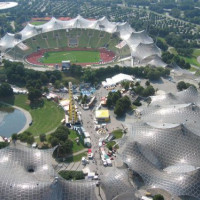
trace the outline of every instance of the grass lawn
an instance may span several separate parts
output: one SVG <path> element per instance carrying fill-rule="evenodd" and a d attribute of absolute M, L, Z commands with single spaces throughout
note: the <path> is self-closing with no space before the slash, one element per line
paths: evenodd
<path fill-rule="evenodd" d="M 44 21 L 34 21 L 30 23 L 33 25 L 37 25 L 35 26 L 40 25 L 41 25 L 47 22 Z"/>
<path fill-rule="evenodd" d="M 40 62 L 47 64 L 54 63 L 60 63 L 64 60 L 69 60 L 73 63 L 86 63 L 95 62 L 99 62 L 100 58 L 100 53 L 97 51 L 62 51 L 58 52 L 48 52 L 48 56 L 46 58 L 44 57 L 43 56 L 40 60 Z"/>
<path fill-rule="evenodd" d="M 76 131 L 69 129 L 70 133 L 68 136 L 69 139 L 72 140 L 73 144 L 72 153 L 75 153 L 84 149 L 85 148 L 83 139 L 82 139 L 80 135 L 78 135 Z M 46 138 L 47 140 L 48 143 L 51 134 L 50 134 L 49 135 L 48 134 Z M 75 140 L 78 136 L 79 138 L 79 144 L 77 144 L 76 140 Z M 40 141 L 38 137 L 36 140 L 37 143 L 40 143 Z"/>
<path fill-rule="evenodd" d="M 199 55 L 200 57 L 200 49 L 194 49 L 192 56 L 190 57 L 178 56 L 181 58 L 182 58 L 188 63 L 192 65 L 194 65 L 200 67 L 200 63 L 198 63 L 197 58 Z M 170 48 L 170 52 L 174 54 L 174 55 L 178 55 L 177 51 L 173 48 Z"/>
<path fill-rule="evenodd" d="M 114 141 L 110 141 L 110 143 L 109 141 L 106 145 L 108 149 L 110 145 L 111 146 L 113 147 L 113 145 L 115 149 L 119 149 L 119 146 L 115 144 L 117 143 Z"/>
<path fill-rule="evenodd" d="M 76 131 L 72 130 L 70 130 L 70 133 L 68 137 L 73 141 L 73 151 L 72 149 L 73 153 L 80 151 L 85 148 L 84 146 L 84 142 L 81 136 L 78 135 Z M 76 144 L 78 143 L 74 140 L 78 137 L 79 137 L 79 144 Z"/>
<path fill-rule="evenodd" d="M 46 133 L 54 129 L 59 126 L 61 121 L 64 117 L 64 111 L 55 103 L 51 101 L 44 100 L 44 104 L 43 107 L 38 107 L 40 108 L 33 109 L 29 106 L 29 102 L 27 98 L 27 95 L 15 95 L 15 98 L 12 103 L 14 105 L 22 108 L 26 110 L 31 114 L 33 122 L 32 126 L 31 126 L 26 130 L 29 131 L 35 136 L 36 136 L 42 133 Z M 12 102 L 7 101 L 6 102 L 10 103 Z"/>
<path fill-rule="evenodd" d="M 86 157 L 87 155 L 87 154 L 85 151 L 84 153 L 78 154 L 79 155 L 69 157 L 65 159 L 65 162 L 77 162 L 81 161 L 82 157 Z"/>
<path fill-rule="evenodd" d="M 67 80 L 65 81 L 70 82 L 72 82 L 72 84 L 79 84 L 80 82 L 80 77 L 75 78 L 77 77 L 64 76 L 66 75 L 63 76 L 63 81 Z"/>
<path fill-rule="evenodd" d="M 138 107 L 132 104 L 131 106 L 132 110 L 136 110 L 137 108 Z"/>
<path fill-rule="evenodd" d="M 175 55 L 179 55 L 178 54 L 175 48 L 173 47 L 171 47 L 169 51 L 171 53 Z"/>
<path fill-rule="evenodd" d="M 189 69 L 189 71 L 194 72 L 198 71 L 197 70 L 196 68 L 192 67 Z"/>
<path fill-rule="evenodd" d="M 167 44 L 166 40 L 162 37 L 158 37 L 158 39 L 159 39 L 165 44 Z"/>
<path fill-rule="evenodd" d="M 115 130 L 111 133 L 115 136 L 115 140 L 116 139 L 122 138 L 123 133 L 121 129 L 117 129 L 119 130 Z"/>
<path fill-rule="evenodd" d="M 193 56 L 194 54 L 191 56 L 193 57 L 187 57 L 179 56 L 182 58 L 187 62 L 193 65 L 200 67 L 200 63 L 198 63 L 197 58 L 198 57 Z"/>

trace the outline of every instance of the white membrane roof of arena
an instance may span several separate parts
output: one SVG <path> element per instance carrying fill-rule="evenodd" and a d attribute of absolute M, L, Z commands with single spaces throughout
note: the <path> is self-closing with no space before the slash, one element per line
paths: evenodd
<path fill-rule="evenodd" d="M 18 3 L 16 2 L 0 2 L 0 10 L 8 9 L 14 7 L 18 5 Z"/>
<path fill-rule="evenodd" d="M 92 29 L 107 32 L 111 34 L 117 34 L 121 40 L 125 41 L 129 47 L 133 58 L 143 65 L 148 64 L 159 66 L 166 67 L 166 64 L 160 58 L 161 54 L 161 50 L 157 47 L 152 38 L 148 36 L 147 32 L 145 30 L 137 32 L 126 22 L 121 23 L 117 22 L 110 22 L 105 16 L 97 20 L 92 20 L 86 19 L 79 15 L 77 17 L 70 20 L 65 21 L 59 20 L 53 17 L 52 16 L 51 20 L 44 24 L 36 26 L 28 23 L 23 30 L 18 33 L 14 34 L 7 33 L 4 37 L 1 38 L 0 43 L 0 51 L 6 52 L 22 42 L 39 34 L 57 30 L 69 29 Z"/>

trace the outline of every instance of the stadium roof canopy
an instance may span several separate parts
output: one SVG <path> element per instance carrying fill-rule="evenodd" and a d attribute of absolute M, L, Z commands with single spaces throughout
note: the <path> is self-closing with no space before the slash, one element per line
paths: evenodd
<path fill-rule="evenodd" d="M 90 200 L 97 199 L 95 194 L 96 182 L 94 181 L 67 181 L 60 177 L 54 170 L 52 164 L 53 162 L 52 157 L 53 149 L 47 150 L 40 150 L 26 147 L 19 144 L 11 144 L 10 146 L 0 150 L 0 199 L 7 199 L 12 200 L 16 199 L 27 200 L 27 199 L 32 200 L 76 200 L 78 199 L 83 200 L 87 199 Z"/>
<path fill-rule="evenodd" d="M 196 89 L 191 87 L 186 90 L 172 94 L 171 93 L 152 97 L 152 103 L 139 114 L 140 122 L 129 124 L 129 132 L 122 140 L 119 144 L 121 151 L 120 155 L 123 161 L 135 172 L 141 176 L 147 188 L 155 188 L 162 189 L 176 196 L 188 196 L 200 199 L 200 193 L 200 132 L 199 134 L 200 127 L 199 123 L 200 119 L 200 109 L 198 105 L 200 101 L 200 97 Z"/>
<path fill-rule="evenodd" d="M 0 10 L 8 9 L 14 7 L 18 5 L 18 3 L 16 2 L 0 2 Z"/>
<path fill-rule="evenodd" d="M 131 27 L 127 22 L 123 23 L 110 22 L 106 17 L 100 18 L 102 19 L 94 20 L 86 19 L 78 15 L 76 18 L 67 20 L 68 21 L 59 20 L 53 17 L 51 20 L 44 24 L 36 26 L 27 23 L 26 27 L 20 32 L 16 33 L 21 36 L 21 38 L 15 36 L 17 35 L 15 34 L 6 34 L 0 41 L 0 50 L 4 52 L 14 47 L 25 40 L 39 34 L 56 30 L 64 29 L 68 30 L 77 28 L 84 29 L 93 29 L 119 35 L 120 38 L 126 42 L 130 49 L 132 56 L 137 59 L 139 64 L 147 64 L 145 60 L 148 56 L 148 64 L 155 65 L 163 64 L 160 66 L 165 67 L 166 65 L 162 63 L 158 58 L 160 58 L 161 52 L 159 48 L 153 43 L 153 39 L 147 35 L 146 31 L 137 32 L 133 29 Z"/>

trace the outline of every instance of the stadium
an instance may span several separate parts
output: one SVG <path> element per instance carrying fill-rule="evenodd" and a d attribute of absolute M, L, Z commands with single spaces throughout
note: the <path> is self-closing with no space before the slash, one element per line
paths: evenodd
<path fill-rule="evenodd" d="M 18 33 L 14 34 L 7 33 L 0 41 L 0 51 L 8 58 L 25 62 L 28 64 L 39 66 L 61 64 L 62 61 L 69 60 L 73 63 L 79 64 L 83 66 L 88 65 L 98 65 L 110 63 L 115 63 L 128 60 L 132 66 L 137 65 L 152 65 L 165 67 L 166 65 L 161 59 L 161 50 L 157 47 L 152 38 L 147 35 L 146 31 L 136 32 L 127 22 L 123 23 L 119 23 L 111 22 L 105 17 L 98 20 L 86 19 L 78 15 L 76 18 L 64 21 L 53 18 L 45 24 L 36 26 L 29 24 L 27 24 L 23 30 Z"/>

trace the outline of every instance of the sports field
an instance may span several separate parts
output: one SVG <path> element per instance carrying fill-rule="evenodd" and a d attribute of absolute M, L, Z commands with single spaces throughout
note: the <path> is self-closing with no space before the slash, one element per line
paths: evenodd
<path fill-rule="evenodd" d="M 72 64 L 73 63 L 92 63 L 99 62 L 100 60 L 100 52 L 98 51 L 58 51 L 54 52 L 48 52 L 43 55 L 43 57 L 38 60 L 42 63 L 48 64 L 55 63 L 60 63 L 63 61 L 70 60 Z"/>

